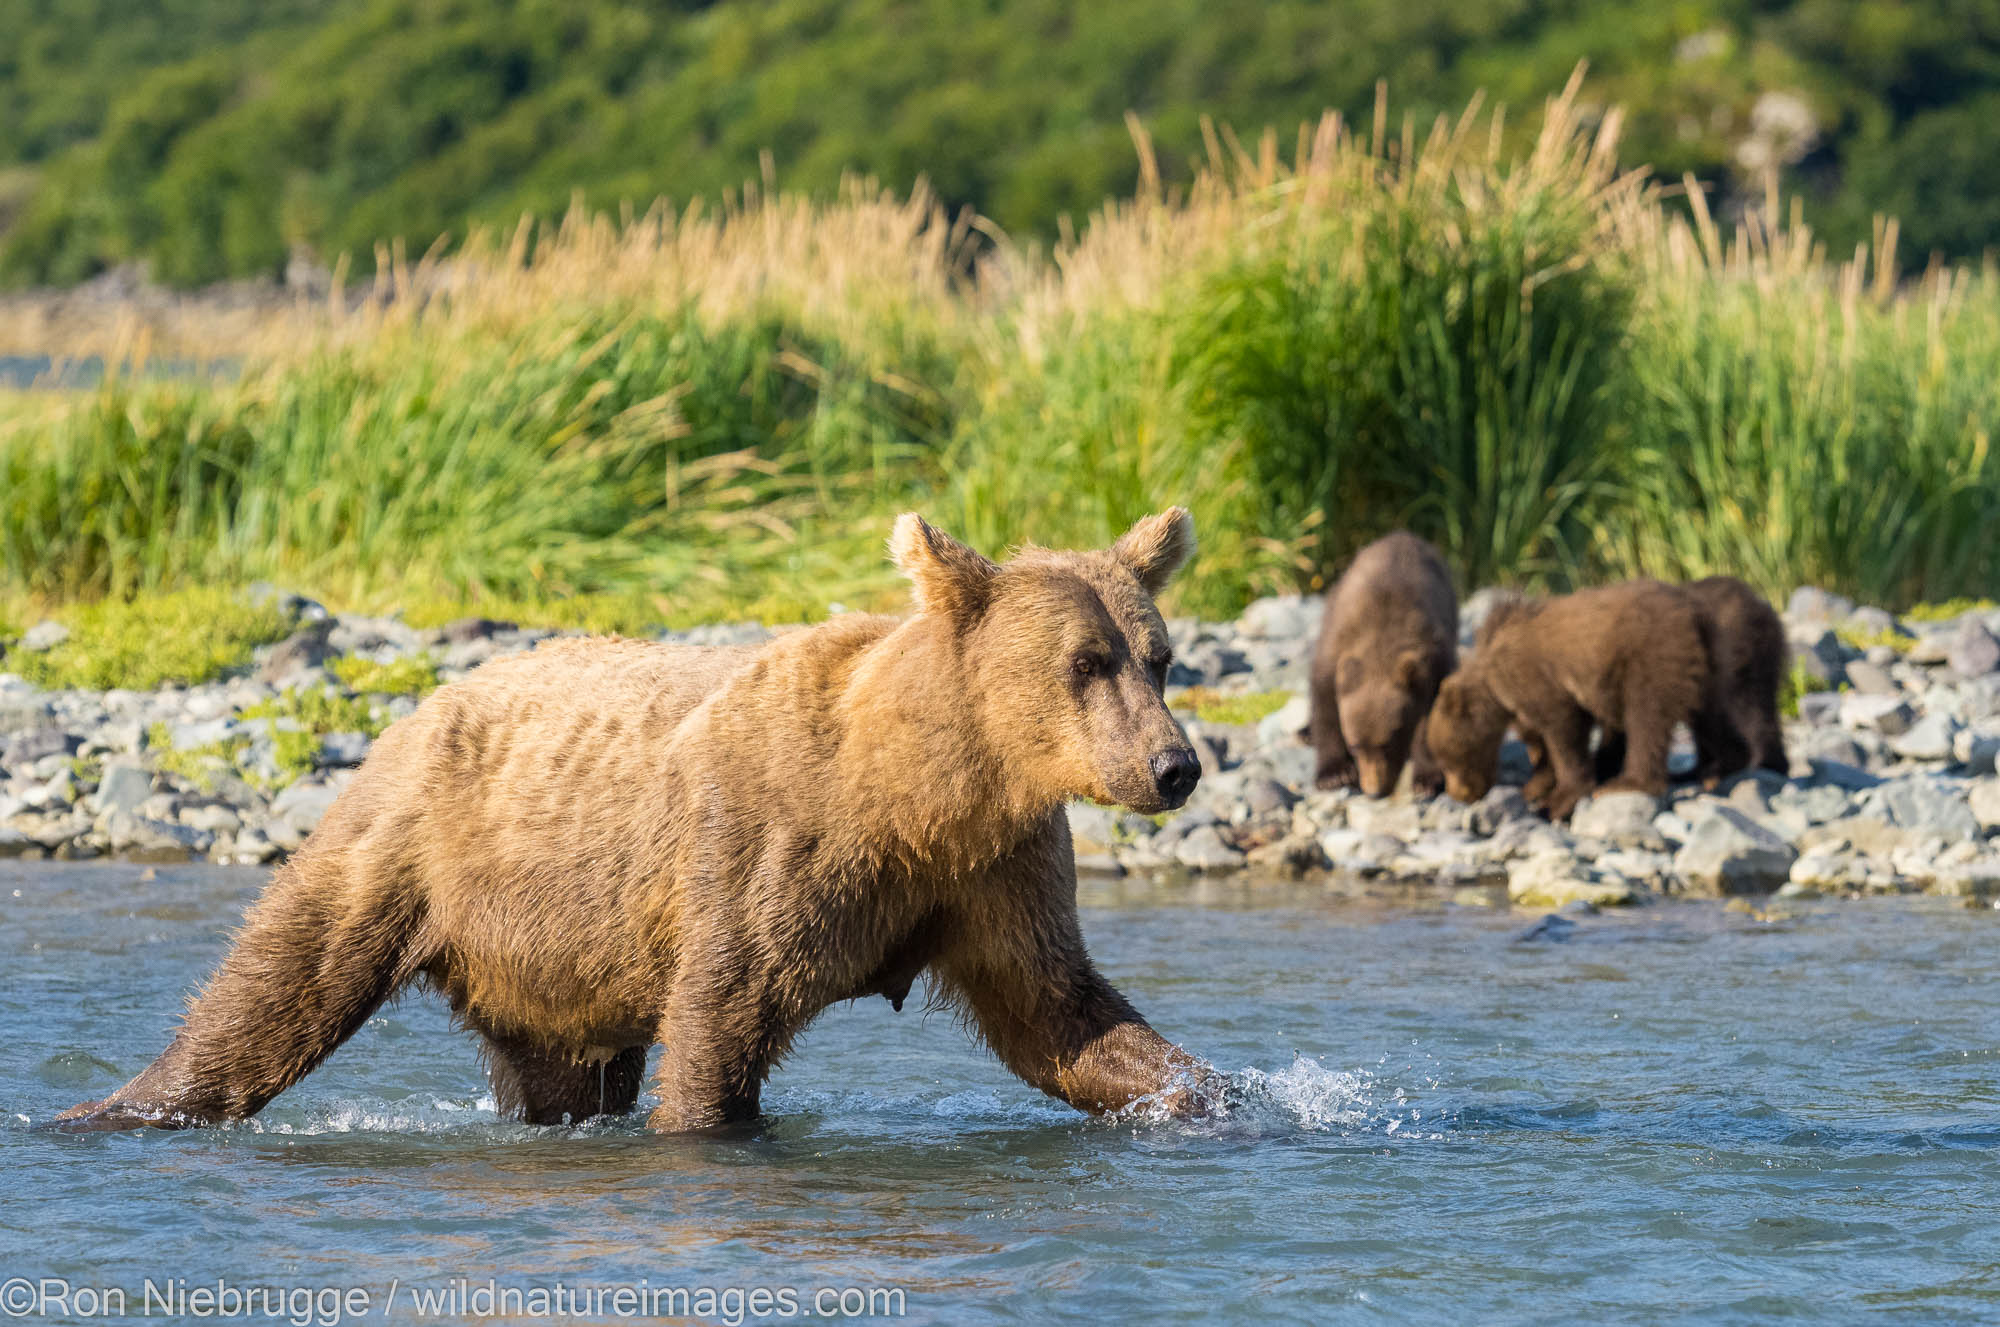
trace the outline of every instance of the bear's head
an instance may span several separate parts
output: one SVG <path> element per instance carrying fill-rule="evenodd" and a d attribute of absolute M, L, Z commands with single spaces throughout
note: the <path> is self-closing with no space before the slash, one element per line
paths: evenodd
<path fill-rule="evenodd" d="M 1479 674 L 1476 665 L 1469 664 L 1443 680 L 1428 718 L 1427 739 L 1431 751 L 1444 773 L 1448 795 L 1467 804 L 1481 799 L 1496 783 L 1500 746 L 1509 722 L 1508 713 Z"/>
<path fill-rule="evenodd" d="M 1177 506 L 1139 521 L 1108 550 L 1061 552 L 1028 547 L 998 565 L 910 513 L 896 520 L 890 543 L 892 558 L 913 583 L 918 619 L 930 619 L 950 635 L 955 676 L 939 680 L 956 689 L 960 721 L 976 726 L 976 743 L 998 763 L 1006 779 L 1051 803 L 1082 797 L 1148 814 L 1177 808 L 1187 800 L 1201 775 L 1196 753 L 1162 700 L 1172 648 L 1153 599 L 1195 550 L 1192 518 Z"/>
<path fill-rule="evenodd" d="M 1415 733 L 1423 719 L 1434 691 L 1429 663 L 1423 654 L 1410 650 L 1392 660 L 1387 668 L 1372 667 L 1361 657 L 1342 658 L 1336 670 L 1341 731 L 1354 761 L 1362 791 L 1372 797 L 1385 797 L 1391 794 L 1409 757 Z"/>

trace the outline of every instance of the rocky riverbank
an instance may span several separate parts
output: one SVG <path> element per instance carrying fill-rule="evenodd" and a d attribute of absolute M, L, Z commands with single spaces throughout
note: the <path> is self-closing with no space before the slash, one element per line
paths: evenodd
<path fill-rule="evenodd" d="M 1909 620 L 1806 588 L 1787 604 L 1796 715 L 1785 723 L 1792 778 L 1744 774 L 1713 791 L 1679 786 L 1664 803 L 1626 793 L 1587 800 L 1568 826 L 1551 825 L 1527 809 L 1517 788 L 1528 767 L 1517 742 L 1502 751 L 1507 781 L 1474 806 L 1441 799 L 1375 799 L 1312 788 L 1312 754 L 1298 737 L 1319 600 L 1300 596 L 1259 600 L 1234 622 L 1172 622 L 1177 653 L 1169 693 L 1202 757 L 1205 778 L 1188 808 L 1161 820 L 1080 804 L 1069 810 L 1081 868 L 1093 872 L 1166 876 L 1243 872 L 1336 880 L 1376 877 L 1464 891 L 1466 901 L 1542 906 L 1627 903 L 1670 892 L 1859 895 L 1920 892 L 2000 900 L 2000 609 L 1980 604 Z M 298 629 L 223 682 L 161 691 L 38 691 L 0 663 L 0 856 L 273 863 L 303 842 L 384 726 L 412 710 L 426 690 L 554 634 L 475 618 L 424 631 L 395 620 L 332 614 L 295 596 L 284 602 Z M 769 633 L 752 623 L 661 634 L 662 639 L 696 643 L 755 642 Z M 11 647 L 29 652 L 60 644 L 62 627 L 46 622 Z M 1466 604 L 1468 639 L 1491 595 Z"/>

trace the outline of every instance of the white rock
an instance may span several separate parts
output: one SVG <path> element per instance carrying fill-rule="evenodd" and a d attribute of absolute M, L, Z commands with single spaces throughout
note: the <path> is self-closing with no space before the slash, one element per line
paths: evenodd
<path fill-rule="evenodd" d="M 1298 694 L 1291 697 L 1281 708 L 1259 721 L 1256 728 L 1257 739 L 1259 746 L 1273 746 L 1298 740 L 1298 734 L 1306 729 L 1310 716 L 1310 702 L 1306 695 Z"/>
<path fill-rule="evenodd" d="M 1952 760 L 1954 739 L 1960 725 L 1947 714 L 1932 711 L 1919 719 L 1904 732 L 1890 739 L 1889 746 L 1898 755 L 1908 760 L 1927 761 Z"/>
<path fill-rule="evenodd" d="M 1892 737 L 1907 731 L 1916 718 L 1915 712 L 1898 691 L 1892 694 L 1846 693 L 1841 702 L 1840 721 L 1843 727 L 1875 732 Z"/>
<path fill-rule="evenodd" d="M 1734 808 L 1717 805 L 1695 823 L 1687 841 L 1675 856 L 1675 869 L 1684 881 L 1723 893 L 1766 892 L 1785 882 L 1798 854 L 1784 839 Z"/>
<path fill-rule="evenodd" d="M 1986 780 L 1974 784 L 1968 796 L 1968 809 L 1982 828 L 1989 830 L 2000 828 L 2000 781 Z"/>
<path fill-rule="evenodd" d="M 139 765 L 121 762 L 107 765 L 104 769 L 95 798 L 95 808 L 99 814 L 134 813 L 151 797 L 153 790 L 153 773 Z"/>
<path fill-rule="evenodd" d="M 1570 831 L 1578 838 L 1600 838 L 1619 843 L 1657 842 L 1661 836 L 1653 824 L 1660 809 L 1657 798 L 1643 792 L 1619 791 L 1596 794 L 1579 803 L 1571 816 Z"/>

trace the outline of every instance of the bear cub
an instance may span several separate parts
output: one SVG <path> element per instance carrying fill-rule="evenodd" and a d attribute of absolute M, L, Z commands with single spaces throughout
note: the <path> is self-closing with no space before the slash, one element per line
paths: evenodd
<path fill-rule="evenodd" d="M 1481 798 L 1496 781 L 1499 746 L 1510 722 L 1530 749 L 1541 748 L 1545 766 L 1540 788 L 1550 818 L 1562 821 L 1598 783 L 1590 743 L 1594 723 L 1625 735 L 1622 766 L 1607 788 L 1664 795 L 1667 785 L 1667 760 L 1676 723 L 1696 724 L 1710 693 L 1711 625 L 1684 589 L 1654 581 L 1634 581 L 1541 600 L 1521 600 L 1499 605 L 1482 625 L 1472 657 L 1441 686 L 1427 726 L 1430 746 L 1443 768 L 1450 796 L 1467 803 Z"/>
<path fill-rule="evenodd" d="M 1361 549 L 1330 595 L 1312 666 L 1309 733 L 1317 758 L 1316 783 L 1323 788 L 1356 786 L 1372 798 L 1392 794 L 1407 761 L 1417 791 L 1433 794 L 1443 788 L 1443 777 L 1425 739 L 1425 719 L 1442 681 L 1455 667 L 1458 624 L 1457 600 L 1448 571 L 1433 545 L 1400 530 Z"/>

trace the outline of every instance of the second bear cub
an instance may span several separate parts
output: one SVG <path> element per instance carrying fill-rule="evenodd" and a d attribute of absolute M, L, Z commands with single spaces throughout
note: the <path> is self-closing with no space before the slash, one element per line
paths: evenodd
<path fill-rule="evenodd" d="M 1502 604 L 1482 626 L 1473 657 L 1441 687 L 1427 727 L 1431 749 L 1443 766 L 1449 793 L 1459 801 L 1477 801 L 1495 782 L 1499 746 L 1510 721 L 1525 742 L 1544 748 L 1551 780 L 1545 809 L 1552 819 L 1564 819 L 1596 783 L 1590 745 L 1593 724 L 1624 733 L 1627 744 L 1621 771 L 1606 787 L 1662 795 L 1667 787 L 1667 760 L 1676 723 L 1694 721 L 1708 696 L 1710 664 L 1709 624 L 1685 592 L 1656 581 L 1634 581 L 1553 598 Z"/>

